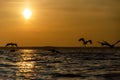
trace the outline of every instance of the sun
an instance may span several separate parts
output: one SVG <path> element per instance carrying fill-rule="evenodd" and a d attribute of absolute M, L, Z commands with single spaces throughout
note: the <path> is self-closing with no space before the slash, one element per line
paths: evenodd
<path fill-rule="evenodd" d="M 24 8 L 23 15 L 25 19 L 30 19 L 32 15 L 32 11 L 28 8 L 26 8 L 25 10 Z"/>

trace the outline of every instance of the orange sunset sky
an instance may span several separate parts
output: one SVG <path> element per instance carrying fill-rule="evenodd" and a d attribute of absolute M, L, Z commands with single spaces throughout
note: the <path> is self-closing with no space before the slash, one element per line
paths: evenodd
<path fill-rule="evenodd" d="M 0 0 L 0 46 L 4 46 L 6 43 L 10 42 L 14 42 L 18 43 L 19 46 L 81 46 L 81 42 L 77 42 L 80 37 L 84 37 L 86 39 L 92 39 L 93 41 L 92 47 L 93 46 L 99 46 L 101 45 L 96 42 L 99 41 L 105 40 L 112 43 L 120 39 L 120 0 Z M 25 9 L 29 9 L 31 13 L 29 19 L 26 19 L 24 15 L 23 14 Z M 25 14 L 28 15 L 30 14 Z"/>

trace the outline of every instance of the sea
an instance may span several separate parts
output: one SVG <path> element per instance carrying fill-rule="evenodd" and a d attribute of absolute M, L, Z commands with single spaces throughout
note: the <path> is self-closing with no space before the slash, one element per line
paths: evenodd
<path fill-rule="evenodd" d="M 120 47 L 115 48 L 99 47 L 22 47 L 20 48 L 0 48 L 0 80 L 120 80 Z"/>

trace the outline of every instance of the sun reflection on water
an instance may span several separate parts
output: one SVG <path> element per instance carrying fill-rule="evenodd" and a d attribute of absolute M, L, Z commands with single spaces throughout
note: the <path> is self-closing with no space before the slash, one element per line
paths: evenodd
<path fill-rule="evenodd" d="M 32 59 L 35 57 L 33 53 L 34 52 L 33 50 L 23 50 L 21 51 L 21 55 L 20 56 L 21 56 L 21 61 L 16 63 L 18 67 L 18 72 L 17 72 L 17 76 L 20 76 L 20 78 L 24 79 L 24 78 L 29 78 L 30 76 L 33 76 L 34 73 L 34 68 L 35 68 L 35 62 L 30 59 Z M 22 76 L 22 77 L 21 77 Z"/>
<path fill-rule="evenodd" d="M 17 64 L 19 68 L 19 72 L 33 72 L 34 64 L 34 62 L 18 62 Z"/>

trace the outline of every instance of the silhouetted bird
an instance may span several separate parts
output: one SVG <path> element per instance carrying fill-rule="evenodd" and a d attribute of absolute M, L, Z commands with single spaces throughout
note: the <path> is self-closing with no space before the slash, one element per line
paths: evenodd
<path fill-rule="evenodd" d="M 86 42 L 84 38 L 81 38 L 77 41 L 82 41 L 84 43 L 82 44 L 86 46 L 88 43 L 92 44 L 92 40 L 87 40 Z"/>
<path fill-rule="evenodd" d="M 120 42 L 120 40 L 119 40 L 113 44 L 108 43 L 108 42 L 103 40 L 103 42 L 99 42 L 99 40 L 98 43 L 100 43 L 103 47 L 104 45 L 107 46 L 111 48 L 116 47 L 114 46 Z"/>
<path fill-rule="evenodd" d="M 17 44 L 15 43 L 10 42 L 12 43 L 8 43 L 7 42 L 6 47 L 10 46 L 15 47 L 13 46 L 17 47 Z"/>

